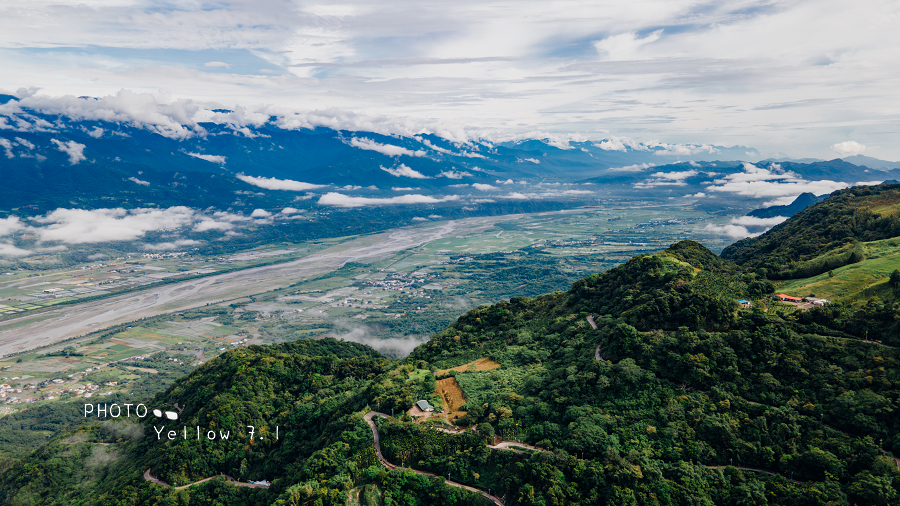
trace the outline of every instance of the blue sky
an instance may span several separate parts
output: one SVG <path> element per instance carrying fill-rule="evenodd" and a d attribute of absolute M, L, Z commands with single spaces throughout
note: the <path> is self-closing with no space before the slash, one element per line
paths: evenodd
<path fill-rule="evenodd" d="M 550 133 L 596 139 L 615 136 L 651 141 L 753 146 L 763 152 L 829 158 L 859 153 L 891 160 L 900 160 L 900 99 L 900 30 L 900 3 L 893 1 L 760 1 L 696 2 L 676 0 L 617 1 L 401 2 L 266 1 L 176 2 L 113 0 L 2 2 L 0 6 L 0 90 L 10 92 L 35 86 L 39 95 L 111 96 L 122 90 L 153 94 L 160 103 L 188 99 L 202 105 L 242 106 L 249 111 L 277 108 L 301 111 L 338 110 L 373 117 L 391 117 L 398 125 L 439 124 L 496 139 Z"/>

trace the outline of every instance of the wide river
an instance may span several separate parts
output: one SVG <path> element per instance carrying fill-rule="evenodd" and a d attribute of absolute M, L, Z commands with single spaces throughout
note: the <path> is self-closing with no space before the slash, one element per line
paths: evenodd
<path fill-rule="evenodd" d="M 432 241 L 460 233 L 468 233 L 491 226 L 495 222 L 519 218 L 521 214 L 463 219 L 422 227 L 396 229 L 350 240 L 294 261 L 205 277 L 110 297 L 105 299 L 67 306 L 38 314 L 0 322 L 0 356 L 44 346 L 69 338 L 87 334 L 110 326 L 160 314 L 213 304 L 288 286 L 308 278 L 338 269 L 347 262 L 363 259 L 376 259 Z"/>

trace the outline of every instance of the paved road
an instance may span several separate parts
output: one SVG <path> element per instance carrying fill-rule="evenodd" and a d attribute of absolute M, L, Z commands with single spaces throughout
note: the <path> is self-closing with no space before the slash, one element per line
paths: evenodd
<path fill-rule="evenodd" d="M 601 352 L 601 347 L 602 346 L 598 345 L 595 350 L 595 359 L 599 361 L 604 361 Z M 592 314 L 591 314 L 586 317 L 587 322 L 591 325 L 592 328 L 596 330 L 598 328 Z"/>
<path fill-rule="evenodd" d="M 395 469 L 399 466 L 392 464 L 383 457 L 380 446 L 380 440 L 378 431 L 373 419 L 374 416 L 379 416 L 385 418 L 390 418 L 389 415 L 379 412 L 369 411 L 364 417 L 372 432 L 377 457 L 384 465 L 390 469 Z M 445 480 L 446 484 L 454 487 L 461 488 L 478 493 L 489 500 L 494 504 L 498 506 L 504 506 L 502 501 L 498 498 L 480 489 L 449 480 Z M 409 471 L 422 475 L 436 477 L 437 475 L 427 472 L 411 469 L 403 468 Z"/>
<path fill-rule="evenodd" d="M 267 488 L 263 485 L 255 484 L 244 482 L 240 482 L 228 475 L 220 475 L 225 477 L 230 482 L 236 486 L 251 488 Z M 143 473 L 143 478 L 147 481 L 166 487 L 172 486 L 167 483 L 156 478 L 151 473 L 149 468 Z M 181 490 L 211 480 L 217 476 L 213 476 L 182 486 L 174 487 L 175 490 Z"/>
<path fill-rule="evenodd" d="M 512 449 L 516 447 L 528 449 L 534 451 L 545 451 L 545 450 L 533 446 L 518 442 L 512 441 L 504 441 L 494 446 L 489 445 L 488 444 L 489 448 L 501 450 L 506 449 Z"/>
<path fill-rule="evenodd" d="M 480 228 L 490 227 L 496 222 L 515 219 L 523 215 L 471 218 L 416 228 L 403 228 L 354 239 L 311 254 L 301 259 L 274 265 L 258 267 L 185 281 L 65 307 L 33 315 L 0 322 L 0 356 L 35 348 L 140 318 L 217 303 L 288 286 L 313 276 L 318 276 L 339 268 L 349 261 L 382 257 L 426 243 L 463 232 L 470 233 Z"/>

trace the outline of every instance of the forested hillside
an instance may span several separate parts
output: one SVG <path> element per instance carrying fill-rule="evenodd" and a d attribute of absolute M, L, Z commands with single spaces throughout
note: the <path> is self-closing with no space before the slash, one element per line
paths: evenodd
<path fill-rule="evenodd" d="M 900 470 L 893 454 L 900 454 L 898 323 L 900 318 L 896 301 L 858 311 L 840 304 L 804 311 L 765 300 L 772 287 L 766 279 L 721 259 L 696 242 L 683 241 L 660 253 L 641 255 L 612 270 L 580 280 L 568 290 L 475 308 L 400 362 L 391 362 L 364 346 L 329 339 L 233 350 L 202 367 L 147 403 L 150 408 L 183 409 L 177 423 L 155 418 L 107 421 L 57 437 L 3 473 L 0 495 L 7 504 L 188 504 L 345 505 L 350 497 L 354 504 L 483 504 L 479 494 L 444 485 L 445 478 L 495 495 L 508 505 L 649 504 L 783 505 L 900 504 Z M 451 434 L 442 421 L 413 422 L 405 412 L 420 398 L 441 408 L 446 398 L 436 392 L 438 380 L 457 385 L 465 403 L 453 423 L 466 431 Z M 373 409 L 396 416 L 376 420 L 385 459 L 435 476 L 385 468 L 377 459 L 364 414 Z M 271 488 L 234 487 L 222 473 L 240 481 L 269 479 Z M 489 446 L 498 438 L 532 445 L 515 450 Z M 487 358 L 494 368 L 443 370 Z M 142 473 L 176 486 L 214 478 L 179 490 L 149 482 Z M 861 339 L 876 328 L 882 344 Z M 196 440 L 194 426 L 215 435 Z M 740 308 L 736 299 L 754 300 L 754 308 Z"/>
<path fill-rule="evenodd" d="M 787 221 L 758 237 L 743 239 L 725 249 L 721 256 L 750 269 L 762 269 L 760 273 L 774 279 L 788 279 L 811 276 L 863 260 L 864 256 L 857 243 L 880 240 L 900 236 L 900 184 L 883 184 L 870 187 L 856 187 L 837 191 L 824 201 L 806 208 Z M 829 252 L 836 253 L 824 259 L 815 258 Z"/>

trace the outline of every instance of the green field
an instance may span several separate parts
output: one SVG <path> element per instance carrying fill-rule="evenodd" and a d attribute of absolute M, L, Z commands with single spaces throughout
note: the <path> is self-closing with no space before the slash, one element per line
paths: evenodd
<path fill-rule="evenodd" d="M 900 267 L 900 239 L 894 238 L 885 240 L 862 243 L 865 259 L 861 262 L 834 269 L 833 276 L 827 273 L 807 278 L 786 281 L 776 284 L 777 291 L 799 296 L 813 296 L 835 300 L 848 301 L 855 305 L 862 305 L 875 294 L 885 300 L 890 300 L 895 297 L 888 283 L 891 272 Z"/>

